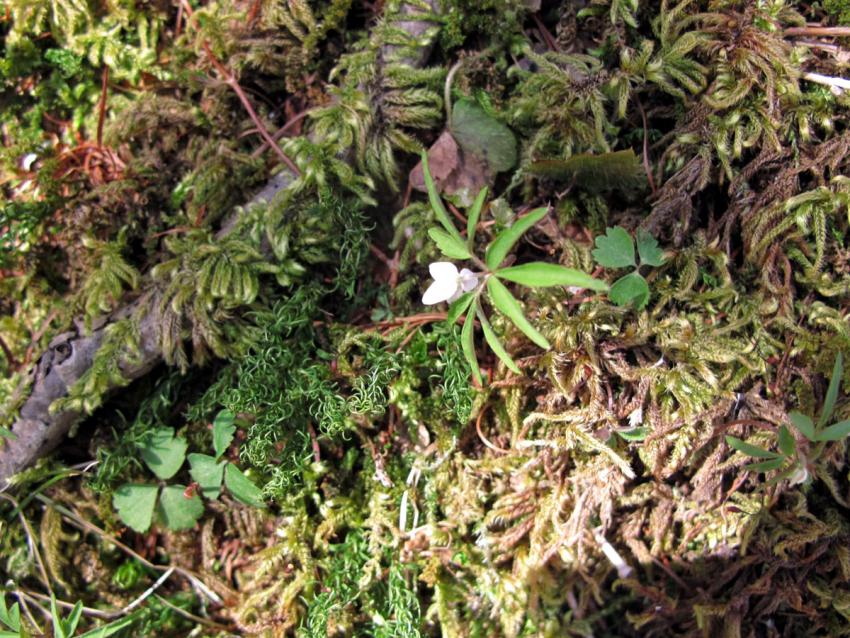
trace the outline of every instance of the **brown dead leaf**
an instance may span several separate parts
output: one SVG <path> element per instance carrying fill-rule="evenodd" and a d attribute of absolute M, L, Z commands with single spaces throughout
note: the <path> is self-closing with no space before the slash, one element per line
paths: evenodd
<path fill-rule="evenodd" d="M 428 163 L 437 190 L 445 196 L 454 197 L 461 206 L 470 206 L 481 188 L 491 182 L 493 177 L 486 163 L 471 153 L 464 153 L 449 131 L 444 131 L 428 151 Z M 426 193 L 422 166 L 420 161 L 410 172 L 409 181 L 412 188 Z"/>

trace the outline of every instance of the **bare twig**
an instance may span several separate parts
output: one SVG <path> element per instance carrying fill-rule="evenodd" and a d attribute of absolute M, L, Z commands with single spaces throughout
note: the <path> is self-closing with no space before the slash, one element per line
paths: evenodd
<path fill-rule="evenodd" d="M 295 164 L 283 151 L 276 142 L 258 116 L 246 94 L 235 78 L 214 55 L 208 43 L 204 42 L 203 47 L 210 61 L 222 76 L 225 82 L 232 88 L 239 98 L 249 116 L 257 128 L 259 133 L 270 147 L 274 150 L 287 167 L 297 176 L 300 176 L 300 171 Z"/>
<path fill-rule="evenodd" d="M 809 26 L 805 27 L 793 27 L 785 29 L 784 35 L 789 36 L 811 36 L 834 37 L 850 37 L 850 27 L 830 27 Z"/>

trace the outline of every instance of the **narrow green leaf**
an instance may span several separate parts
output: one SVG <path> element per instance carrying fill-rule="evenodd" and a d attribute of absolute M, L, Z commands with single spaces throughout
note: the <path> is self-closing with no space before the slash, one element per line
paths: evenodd
<path fill-rule="evenodd" d="M 19 603 L 15 603 L 9 608 L 6 607 L 5 594 L 0 594 L 0 621 L 7 627 L 15 631 L 20 631 L 21 627 L 20 622 L 20 612 Z"/>
<path fill-rule="evenodd" d="M 226 452 L 232 441 L 236 430 L 235 421 L 235 414 L 229 410 L 222 410 L 216 416 L 213 423 L 213 441 L 216 458 L 220 457 Z"/>
<path fill-rule="evenodd" d="M 228 463 L 225 469 L 225 476 L 224 481 L 227 488 L 233 497 L 243 503 L 258 508 L 266 507 L 263 499 L 262 492 L 243 472 L 232 463 Z"/>
<path fill-rule="evenodd" d="M 546 339 L 525 317 L 521 305 L 505 286 L 495 276 L 487 279 L 487 287 L 490 299 L 495 308 L 505 315 L 532 341 L 544 349 L 550 349 L 550 344 Z"/>
<path fill-rule="evenodd" d="M 55 595 L 51 594 L 51 612 L 54 638 L 71 638 L 65 629 L 65 625 L 62 620 L 61 614 L 56 603 Z"/>
<path fill-rule="evenodd" d="M 107 638 L 133 625 L 139 618 L 142 613 L 142 609 L 133 613 L 81 634 L 78 638 Z"/>
<path fill-rule="evenodd" d="M 209 455 L 192 453 L 187 456 L 191 467 L 190 474 L 193 481 L 197 482 L 204 497 L 210 499 L 216 499 L 219 495 L 225 466 L 227 461 L 217 461 L 217 459 Z"/>
<path fill-rule="evenodd" d="M 464 294 L 456 300 L 450 304 L 447 314 L 446 321 L 452 326 L 459 318 L 468 308 L 475 296 L 474 292 L 470 292 Z"/>
<path fill-rule="evenodd" d="M 817 434 L 817 441 L 836 441 L 846 438 L 850 432 L 850 420 L 846 420 L 837 422 L 824 429 Z"/>
<path fill-rule="evenodd" d="M 467 244 L 471 252 L 474 245 L 474 238 L 477 226 L 488 192 L 486 185 L 479 192 L 468 212 L 467 231 Z"/>
<path fill-rule="evenodd" d="M 614 268 L 635 267 L 634 243 L 631 237 L 625 229 L 619 226 L 612 228 L 606 228 L 606 235 L 598 236 L 595 241 L 596 248 L 592 252 L 593 256 L 599 265 L 608 268 Z"/>
<path fill-rule="evenodd" d="M 478 303 L 476 301 L 469 309 L 461 332 L 461 343 L 463 352 L 467 361 L 470 366 L 473 375 L 479 386 L 483 384 L 482 378 L 475 351 L 474 340 L 474 321 Z"/>
<path fill-rule="evenodd" d="M 185 439 L 176 437 L 173 428 L 159 428 L 149 431 L 139 445 L 142 458 L 154 474 L 159 478 L 165 480 L 172 478 L 181 467 L 185 459 L 185 454 L 188 446 Z"/>
<path fill-rule="evenodd" d="M 757 458 L 763 458 L 770 459 L 781 458 L 780 454 L 765 450 L 759 447 L 755 446 L 733 436 L 727 435 L 725 438 L 730 447 L 749 456 Z"/>
<path fill-rule="evenodd" d="M 541 262 L 532 262 L 524 264 L 500 269 L 493 273 L 500 278 L 531 287 L 563 286 L 584 288 L 598 291 L 608 291 L 608 285 L 603 281 L 594 278 L 580 270 L 569 268 L 556 264 Z"/>
<path fill-rule="evenodd" d="M 646 265 L 659 267 L 665 263 L 663 252 L 660 248 L 656 239 L 650 233 L 643 229 L 637 230 L 636 242 L 641 264 Z"/>
<path fill-rule="evenodd" d="M 512 248 L 522 235 L 542 219 L 548 213 L 548 207 L 542 207 L 532 211 L 525 216 L 519 219 L 510 227 L 500 232 L 486 250 L 485 255 L 485 261 L 488 268 L 495 269 L 503 262 Z"/>
<path fill-rule="evenodd" d="M 649 432 L 649 427 L 645 426 L 637 426 L 637 427 L 622 431 L 617 431 L 617 434 L 625 440 L 631 442 L 639 442 L 645 440 L 645 439 Z"/>
<path fill-rule="evenodd" d="M 643 309 L 649 301 L 650 293 L 648 285 L 642 275 L 635 271 L 618 279 L 611 287 L 608 294 L 609 299 L 618 306 L 627 306 L 632 305 L 638 310 Z"/>
<path fill-rule="evenodd" d="M 182 485 L 169 485 L 162 490 L 157 509 L 158 517 L 168 529 L 176 531 L 191 529 L 203 514 L 204 506 L 200 498 L 196 493 L 187 498 L 185 494 L 186 486 Z"/>
<path fill-rule="evenodd" d="M 423 151 L 421 157 L 424 180 L 428 194 L 431 206 L 438 220 L 443 226 L 447 232 L 458 240 L 463 243 L 462 237 L 455 227 L 450 217 L 443 204 L 432 178 L 428 163 L 427 153 Z"/>
<path fill-rule="evenodd" d="M 795 473 L 797 469 L 797 465 L 792 465 L 787 468 L 769 480 L 764 483 L 765 486 L 770 486 L 778 483 L 790 477 Z"/>
<path fill-rule="evenodd" d="M 841 379 L 843 375 L 843 355 L 840 351 L 835 359 L 834 366 L 824 403 L 822 412 L 818 422 L 818 429 L 822 428 L 832 416 L 837 398 L 840 389 Z"/>
<path fill-rule="evenodd" d="M 816 434 L 814 422 L 810 417 L 799 412 L 793 411 L 789 413 L 789 418 L 793 425 L 810 441 L 816 441 Z"/>
<path fill-rule="evenodd" d="M 766 472 L 778 469 L 784 463 L 785 459 L 783 458 L 777 458 L 769 460 L 756 463 L 752 463 L 744 466 L 745 471 L 746 470 L 757 472 Z"/>
<path fill-rule="evenodd" d="M 785 425 L 779 427 L 778 436 L 778 445 L 780 450 L 784 456 L 789 457 L 793 456 L 796 452 L 796 442 L 793 436 L 789 430 Z"/>
<path fill-rule="evenodd" d="M 17 439 L 17 436 L 9 429 L 4 427 L 0 427 L 0 438 L 8 439 L 13 440 Z"/>
<path fill-rule="evenodd" d="M 517 374 L 521 374 L 521 371 L 502 345 L 492 328 L 484 313 L 479 308 L 478 317 L 481 324 L 485 339 L 492 350 L 505 364 L 511 371 Z"/>
<path fill-rule="evenodd" d="M 150 527 L 155 506 L 158 489 L 156 485 L 140 484 L 123 484 L 113 494 L 113 505 L 122 521 L 129 527 L 140 534 L 146 532 Z"/>
<path fill-rule="evenodd" d="M 439 228 L 433 227 L 428 230 L 428 235 L 435 243 L 441 252 L 448 257 L 454 259 L 471 259 L 471 254 L 466 245 L 462 241 L 447 233 Z"/>

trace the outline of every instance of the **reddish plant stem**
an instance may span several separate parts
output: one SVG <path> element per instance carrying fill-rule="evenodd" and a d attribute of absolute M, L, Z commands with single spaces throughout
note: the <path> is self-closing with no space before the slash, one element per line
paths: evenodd
<path fill-rule="evenodd" d="M 227 84 L 232 88 L 239 98 L 249 116 L 257 128 L 259 133 L 270 147 L 274 150 L 287 167 L 297 176 L 300 176 L 300 171 L 291 159 L 285 154 L 272 137 L 258 116 L 244 91 L 235 78 L 221 63 L 215 56 L 211 50 L 207 42 L 203 42 L 203 47 L 210 61 L 222 76 Z"/>

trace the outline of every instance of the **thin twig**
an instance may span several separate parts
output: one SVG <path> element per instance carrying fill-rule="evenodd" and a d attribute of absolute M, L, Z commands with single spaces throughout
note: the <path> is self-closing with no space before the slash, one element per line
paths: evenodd
<path fill-rule="evenodd" d="M 799 36 L 850 37 L 850 27 L 821 27 L 813 26 L 811 27 L 793 27 L 785 29 L 784 35 L 789 36 Z"/>
<path fill-rule="evenodd" d="M 27 535 L 27 541 L 36 560 L 43 583 L 46 589 L 53 595 L 53 590 L 51 586 L 49 577 L 35 539 L 34 533 L 24 513 L 20 508 L 16 499 L 10 495 L 0 492 L 0 497 L 11 503 L 15 508 Z"/>
<path fill-rule="evenodd" d="M 850 80 L 842 78 L 827 76 L 815 73 L 807 72 L 802 75 L 803 79 L 816 83 L 828 86 L 842 91 L 850 89 Z"/>
<path fill-rule="evenodd" d="M 314 109 L 307 109 L 294 116 L 272 135 L 273 140 L 278 141 L 296 124 L 312 113 Z M 252 153 L 252 157 L 259 157 L 270 145 L 264 140 L 261 146 L 260 146 Z"/>
<path fill-rule="evenodd" d="M 257 128 L 259 133 L 270 147 L 274 150 L 287 167 L 297 176 L 300 176 L 301 172 L 294 163 L 283 151 L 275 141 L 262 122 L 255 111 L 249 99 L 235 78 L 222 64 L 214 55 L 207 42 L 203 42 L 203 47 L 210 61 L 213 65 L 223 77 L 225 82 L 231 87 L 238 96 L 249 116 Z"/>
<path fill-rule="evenodd" d="M 109 69 L 109 65 L 104 65 L 102 76 L 101 94 L 98 106 L 98 119 L 96 137 L 97 146 L 102 148 L 102 137 L 106 111 L 106 104 L 108 89 Z"/>

